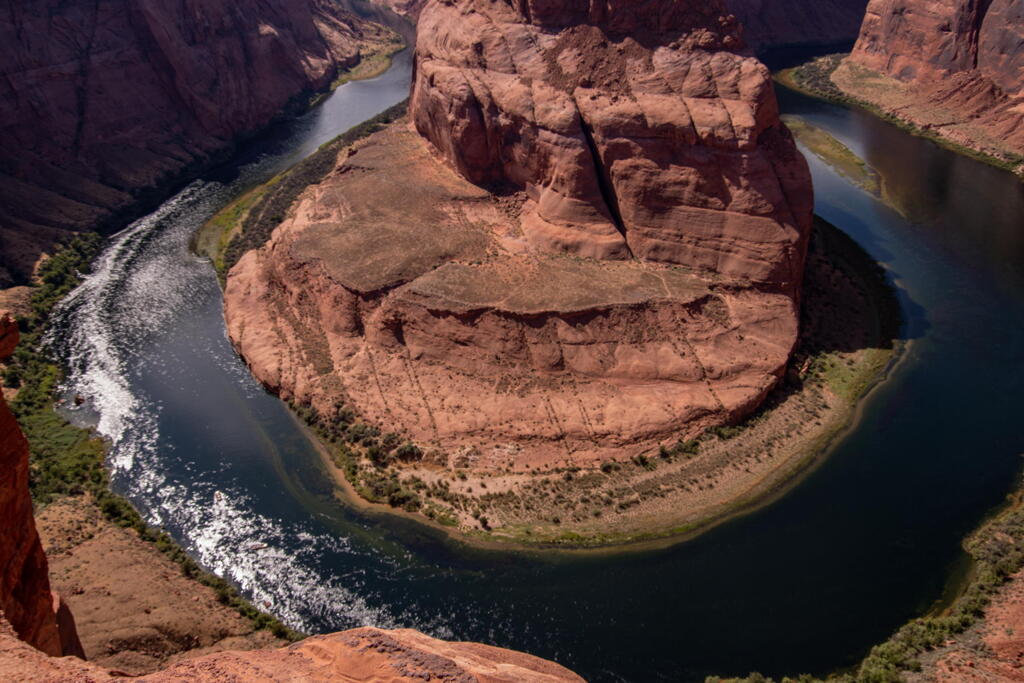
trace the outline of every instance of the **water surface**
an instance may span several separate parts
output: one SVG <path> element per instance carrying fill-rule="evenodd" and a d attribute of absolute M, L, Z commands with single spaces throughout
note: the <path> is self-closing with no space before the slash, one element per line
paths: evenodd
<path fill-rule="evenodd" d="M 440 637 L 483 641 L 555 659 L 595 681 L 702 680 L 706 674 L 825 672 L 854 662 L 905 620 L 925 610 L 938 598 L 960 553 L 959 540 L 1012 486 L 1024 444 L 1019 408 L 1024 396 L 1024 189 L 1012 176 L 954 155 L 861 113 L 783 92 L 782 108 L 828 130 L 882 172 L 895 212 L 812 159 L 818 213 L 853 236 L 891 271 L 900 288 L 911 343 L 905 363 L 868 402 L 858 427 L 822 466 L 779 502 L 674 548 L 615 556 L 529 555 L 464 548 L 412 522 L 369 517 L 335 504 L 317 454 L 280 402 L 263 392 L 232 351 L 225 334 L 219 289 L 211 267 L 187 251 L 192 232 L 225 203 L 310 152 L 324 141 L 404 98 L 411 70 L 405 55 L 380 79 L 347 84 L 306 118 L 280 127 L 242 152 L 236 162 L 195 183 L 116 237 L 93 274 L 58 315 L 57 344 L 72 369 L 67 389 L 90 399 L 77 418 L 93 421 L 111 442 L 112 483 L 153 523 L 164 527 L 204 566 L 236 583 L 252 600 L 301 630 L 320 632 L 365 625 L 415 627 Z"/>

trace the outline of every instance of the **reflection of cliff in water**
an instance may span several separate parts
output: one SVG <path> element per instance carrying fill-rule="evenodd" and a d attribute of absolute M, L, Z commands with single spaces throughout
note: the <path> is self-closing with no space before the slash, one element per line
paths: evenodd
<path fill-rule="evenodd" d="M 1024 226 L 1020 223 L 1024 210 L 1024 183 L 1017 182 L 1012 174 L 929 144 L 865 113 L 858 117 L 858 134 L 862 142 L 865 161 L 883 175 L 885 199 L 912 224 L 923 227 L 945 247 L 962 253 L 977 267 L 988 268 L 1021 282 L 1024 277 Z"/>

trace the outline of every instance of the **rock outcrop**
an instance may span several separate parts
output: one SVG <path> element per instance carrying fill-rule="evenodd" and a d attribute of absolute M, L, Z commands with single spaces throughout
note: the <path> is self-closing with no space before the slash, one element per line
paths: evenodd
<path fill-rule="evenodd" d="M 0 133 L 5 141 L 0 150 L 0 287 L 27 277 L 40 254 L 67 231 L 93 229 L 129 213 L 139 199 L 191 169 L 202 167 L 241 136 L 264 127 L 298 96 L 328 86 L 339 70 L 358 62 L 362 49 L 391 39 L 382 27 L 363 21 L 330 0 L 198 0 L 100 0 L 91 4 L 43 0 L 12 4 L 0 20 Z"/>
<path fill-rule="evenodd" d="M 583 679 L 557 664 L 530 655 L 474 643 L 451 643 L 434 639 L 412 630 L 385 631 L 373 628 L 362 628 L 344 632 L 310 638 L 288 648 L 219 653 L 185 661 L 158 672 L 132 679 L 147 683 L 245 681 L 255 683 L 290 681 L 345 681 L 353 683 L 419 683 L 423 681 L 464 681 L 468 683 L 582 683 Z M 0 614 L 0 678 L 23 683 L 50 683 L 58 681 L 77 681 L 83 683 L 123 680 L 123 675 L 76 659 L 48 657 L 18 641 L 5 627 L 6 623 Z"/>
<path fill-rule="evenodd" d="M 849 60 L 832 76 L 838 86 L 853 95 L 873 102 L 897 116 L 959 144 L 1000 157 L 1024 157 L 1024 0 L 871 0 L 859 39 Z M 879 82 L 879 75 L 890 82 Z"/>
<path fill-rule="evenodd" d="M 33 507 L 28 487 L 29 465 L 28 444 L 6 402 L 0 397 L 0 518 L 3 522 L 0 532 L 0 609 L 19 638 L 48 655 L 81 655 L 82 651 L 71 616 L 57 594 L 51 591 L 46 560 L 33 517 Z M 18 341 L 17 324 L 4 312 L 0 312 L 0 360 L 6 359 L 13 351 Z"/>
<path fill-rule="evenodd" d="M 499 2 L 459 0 L 428 3 L 420 18 L 410 117 L 419 136 L 400 123 L 343 153 L 333 173 L 301 197 L 265 248 L 247 254 L 229 275 L 225 294 L 229 334 L 257 377 L 287 398 L 313 403 L 325 417 L 350 408 L 379 427 L 415 439 L 444 464 L 465 460 L 475 466 L 517 469 L 627 457 L 746 415 L 758 406 L 782 374 L 797 337 L 797 301 L 811 216 L 811 183 L 806 165 L 781 122 L 767 69 L 747 55 L 734 19 L 719 2 Z"/>
<path fill-rule="evenodd" d="M 771 47 L 803 45 L 823 45 L 855 41 L 864 18 L 867 0 L 727 0 L 727 5 L 743 26 L 745 41 L 753 48 L 759 50 Z"/>

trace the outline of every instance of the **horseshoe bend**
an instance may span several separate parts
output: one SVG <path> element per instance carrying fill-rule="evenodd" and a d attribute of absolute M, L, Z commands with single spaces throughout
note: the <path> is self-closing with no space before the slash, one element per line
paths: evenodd
<path fill-rule="evenodd" d="M 846 326 L 871 323 L 870 297 L 851 274 L 823 255 L 807 259 L 813 224 L 811 174 L 779 114 L 768 69 L 747 52 L 739 25 L 721 2 L 497 2 L 460 0 L 428 3 L 419 18 L 414 81 L 406 115 L 361 140 L 320 150 L 326 170 L 282 209 L 267 242 L 241 256 L 226 277 L 225 310 L 230 338 L 257 378 L 313 421 L 337 470 L 363 498 L 421 514 L 459 530 L 521 541 L 599 543 L 690 530 L 779 485 L 846 419 L 844 398 L 827 386 L 781 389 L 800 336 L 801 308 L 830 305 L 803 295 L 805 267 L 835 303 L 849 302 Z M 759 413 L 756 430 L 743 427 L 771 395 L 774 408 Z M 799 385 L 810 358 L 788 374 Z M 246 217 L 268 213 L 266 197 Z"/>

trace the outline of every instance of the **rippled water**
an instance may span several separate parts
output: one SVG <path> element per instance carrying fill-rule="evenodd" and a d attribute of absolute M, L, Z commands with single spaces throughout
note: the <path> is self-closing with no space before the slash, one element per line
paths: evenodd
<path fill-rule="evenodd" d="M 784 94 L 782 108 L 827 128 L 880 169 L 901 216 L 812 160 L 820 213 L 851 234 L 892 270 L 901 287 L 912 350 L 892 380 L 868 402 L 860 426 L 813 475 L 780 502 L 673 549 L 621 555 L 527 555 L 467 549 L 409 521 L 369 516 L 338 506 L 315 450 L 278 400 L 264 393 L 234 354 L 225 335 L 219 291 L 211 266 L 188 252 L 189 239 L 199 225 L 230 199 L 312 151 L 317 145 L 405 97 L 411 65 L 405 57 L 384 78 L 345 85 L 319 110 L 243 150 L 237 163 L 193 184 L 112 240 L 96 271 L 61 307 L 53 341 L 71 368 L 67 391 L 88 397 L 74 419 L 93 424 L 110 440 L 113 487 L 130 498 L 151 523 L 164 526 L 204 566 L 233 581 L 257 603 L 299 628 L 313 633 L 365 624 L 416 627 L 441 637 L 480 640 L 554 658 L 594 680 L 701 680 L 705 674 L 822 672 L 855 662 L 869 646 L 940 596 L 951 567 L 961 558 L 959 539 L 1010 487 L 1024 446 L 1018 407 L 1024 396 L 1024 193 L 1012 177 L 933 147 L 864 114 Z"/>

